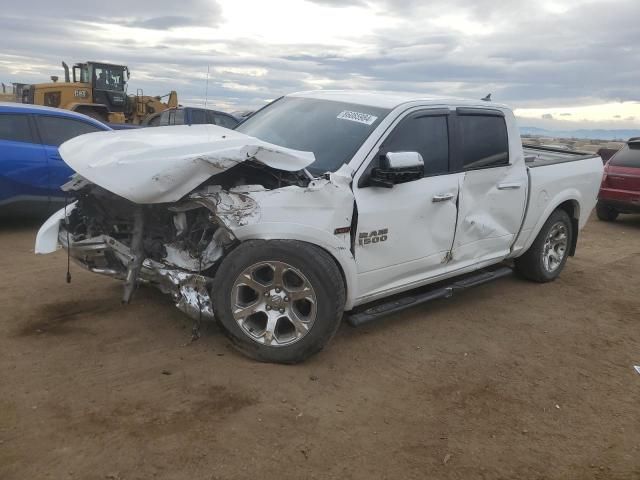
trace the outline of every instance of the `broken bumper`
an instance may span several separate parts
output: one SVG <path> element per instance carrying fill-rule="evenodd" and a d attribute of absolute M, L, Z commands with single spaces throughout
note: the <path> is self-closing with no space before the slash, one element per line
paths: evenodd
<path fill-rule="evenodd" d="M 212 279 L 203 275 L 179 269 L 147 258 L 143 261 L 138 278 L 138 282 L 152 285 L 158 288 L 163 292 L 170 295 L 176 303 L 176 307 L 194 319 L 214 319 L 213 310 L 209 292 Z M 103 235 L 75 242 L 61 223 L 59 223 L 58 233 L 58 243 L 67 250 L 70 257 L 77 263 L 90 271 L 122 280 L 126 279 L 128 265 L 135 259 L 128 246 L 111 237 Z"/>

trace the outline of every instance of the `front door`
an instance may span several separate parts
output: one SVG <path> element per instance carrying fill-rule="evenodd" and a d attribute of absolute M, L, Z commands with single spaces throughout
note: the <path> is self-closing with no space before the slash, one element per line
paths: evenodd
<path fill-rule="evenodd" d="M 357 207 L 357 226 L 355 252 L 358 275 L 358 302 L 364 302 L 382 294 L 420 284 L 425 278 L 435 276 L 448 270 L 446 259 L 453 243 L 457 212 L 457 203 L 460 173 L 450 173 L 449 160 L 449 119 L 448 110 L 423 110 L 410 113 L 400 120 L 389 135 L 382 140 L 376 155 L 360 174 L 355 175 L 354 191 Z M 391 188 L 372 186 L 367 180 L 372 170 L 387 152 L 419 152 L 424 160 L 425 172 L 423 177 L 396 184 Z"/>
<path fill-rule="evenodd" d="M 528 180 L 523 158 L 516 156 L 521 155 L 520 140 L 516 132 L 509 136 L 504 115 L 501 110 L 469 109 L 460 108 L 457 113 L 455 123 L 455 157 L 456 169 L 464 171 L 460 186 L 459 212 L 454 243 L 450 263 L 457 268 L 462 268 L 485 261 L 506 257 L 520 229 L 524 215 Z"/>

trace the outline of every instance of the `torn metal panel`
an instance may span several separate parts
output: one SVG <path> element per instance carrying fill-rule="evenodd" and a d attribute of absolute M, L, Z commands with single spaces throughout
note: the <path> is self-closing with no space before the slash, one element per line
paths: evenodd
<path fill-rule="evenodd" d="M 66 142 L 60 147 L 60 154 L 66 163 L 87 180 L 132 202 L 143 204 L 176 202 L 211 177 L 248 160 L 255 160 L 274 169 L 294 172 L 302 170 L 315 161 L 314 153 L 294 150 L 274 145 L 244 134 L 213 125 L 180 126 L 100 132 L 80 136 Z M 67 185 L 71 189 L 78 189 L 81 185 Z"/>
<path fill-rule="evenodd" d="M 230 192 L 219 190 L 210 193 L 204 192 L 195 193 L 189 196 L 189 199 L 207 208 L 228 228 L 234 228 L 252 223 L 257 223 L 260 219 L 260 208 L 256 201 L 251 198 L 247 193 Z"/>
<path fill-rule="evenodd" d="M 141 264 L 138 272 L 132 280 L 136 283 L 145 283 L 155 286 L 165 293 L 170 294 L 176 303 L 176 307 L 195 319 L 213 319 L 213 308 L 209 293 L 211 278 L 199 273 L 190 272 L 159 262 L 147 258 Z M 67 244 L 67 230 L 61 229 L 58 234 L 60 242 L 69 252 L 70 256 L 80 265 L 92 272 L 123 280 L 128 278 L 129 265 L 134 262 L 136 257 L 129 247 L 114 239 L 104 235 L 75 242 L 70 235 L 71 245 Z"/>
<path fill-rule="evenodd" d="M 191 271 L 200 271 L 208 269 L 218 260 L 224 255 L 224 246 L 229 244 L 233 240 L 226 231 L 222 229 L 218 229 L 213 235 L 212 240 L 208 243 L 206 247 L 199 255 L 195 256 L 180 246 L 174 243 L 168 243 L 164 245 L 166 251 L 165 262 L 171 265 Z"/>
<path fill-rule="evenodd" d="M 213 307 L 209 293 L 211 279 L 203 275 L 190 273 L 176 269 L 172 269 L 152 261 L 146 261 L 141 276 L 143 280 L 152 284 L 157 287 L 164 293 L 170 294 L 176 303 L 177 308 L 196 320 L 201 319 L 214 319 Z"/>

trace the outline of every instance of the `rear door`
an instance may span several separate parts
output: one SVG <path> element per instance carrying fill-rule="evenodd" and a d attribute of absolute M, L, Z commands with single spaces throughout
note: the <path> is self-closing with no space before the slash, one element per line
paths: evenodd
<path fill-rule="evenodd" d="M 358 272 L 359 298 L 367 300 L 381 294 L 417 285 L 448 270 L 445 260 L 453 242 L 456 221 L 459 174 L 450 172 L 449 110 L 420 110 L 409 113 L 396 124 L 391 132 L 374 149 L 376 153 L 362 173 L 355 176 L 354 191 L 357 207 L 357 225 L 355 255 Z M 422 155 L 425 166 L 424 176 L 386 188 L 370 185 L 367 180 L 371 170 L 379 165 L 380 159 L 388 152 L 402 152 L 416 151 Z"/>
<path fill-rule="evenodd" d="M 504 114 L 501 110 L 470 108 L 458 108 L 455 117 L 455 169 L 464 172 L 461 178 L 459 208 L 455 238 L 450 260 L 458 269 L 488 260 L 507 256 L 522 223 L 525 207 L 528 180 L 521 148 L 517 148 L 521 140 L 515 131 L 511 137 Z"/>
<path fill-rule="evenodd" d="M 19 113 L 0 113 L 0 205 L 9 203 L 20 199 L 29 200 L 40 198 L 45 200 L 48 193 L 49 172 L 47 166 L 46 154 L 36 137 L 31 115 Z"/>
<path fill-rule="evenodd" d="M 46 153 L 47 164 L 49 171 L 49 178 L 48 187 L 51 195 L 62 197 L 63 194 L 60 188 L 69 178 L 74 172 L 61 158 L 58 151 L 58 147 L 66 141 L 83 134 L 95 132 L 104 130 L 93 124 L 76 119 L 66 117 L 51 115 L 39 115 L 34 117 L 37 125 L 39 134 Z"/>

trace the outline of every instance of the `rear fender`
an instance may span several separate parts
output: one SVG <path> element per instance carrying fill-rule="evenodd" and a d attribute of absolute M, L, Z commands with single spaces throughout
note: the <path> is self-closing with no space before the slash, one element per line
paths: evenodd
<path fill-rule="evenodd" d="M 581 208 L 582 196 L 577 189 L 569 189 L 562 192 L 548 202 L 534 227 L 529 233 L 527 240 L 518 248 L 519 252 L 518 256 L 525 253 L 533 243 L 547 220 L 556 209 L 561 208 L 565 210 L 571 218 L 574 233 L 572 242 L 569 253 L 573 256 L 575 252 L 579 230 L 583 227 L 586 222 L 587 218 L 581 218 Z"/>

